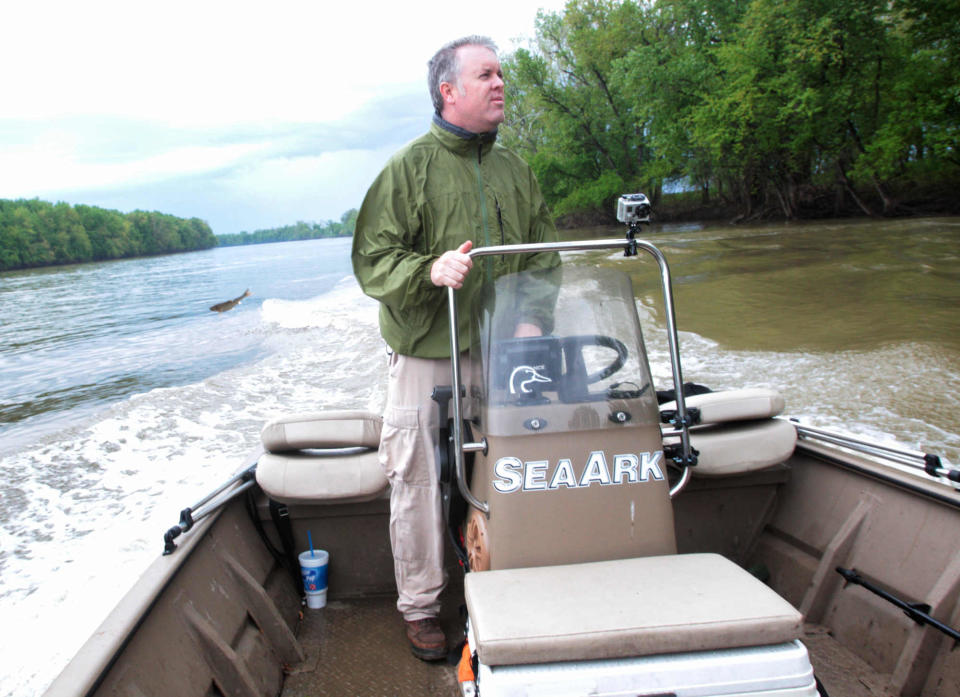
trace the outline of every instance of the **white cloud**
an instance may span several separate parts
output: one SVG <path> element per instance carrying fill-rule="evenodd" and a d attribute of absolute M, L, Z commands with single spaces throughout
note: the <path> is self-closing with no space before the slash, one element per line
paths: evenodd
<path fill-rule="evenodd" d="M 250 231 L 260 228 L 273 227 L 301 220 L 339 219 L 341 213 L 352 207 L 358 207 L 367 187 L 393 151 L 392 145 L 376 150 L 345 150 L 289 159 L 281 158 L 259 162 L 256 166 L 239 170 L 216 182 L 217 189 L 232 202 L 231 208 L 242 213 L 242 229 Z M 320 217 L 316 216 L 316 210 L 327 210 L 332 212 Z"/>
<path fill-rule="evenodd" d="M 133 183 L 143 185 L 171 178 L 209 172 L 234 165 L 266 148 L 266 144 L 206 145 L 193 145 L 169 149 L 147 157 L 118 162 L 108 158 L 99 161 L 87 162 L 76 158 L 77 144 L 66 135 L 61 139 L 52 132 L 50 140 L 39 147 L 13 147 L 4 153 L 4 166 L 0 174 L 0 191 L 14 191 L 16 196 L 28 196 L 30 192 L 68 192 L 72 190 L 126 187 Z"/>
<path fill-rule="evenodd" d="M 87 3 L 40 1 L 5 7 L 0 64 L 17 67 L 4 71 L 4 100 L 0 105 L 0 198 L 39 197 L 131 209 L 191 205 L 194 209 L 167 211 L 207 219 L 218 233 L 254 228 L 268 217 L 283 225 L 297 208 L 304 219 L 329 219 L 354 206 L 386 156 L 426 125 L 430 109 L 425 86 L 425 63 L 434 49 L 447 40 L 470 33 L 489 34 L 505 51 L 514 48 L 513 39 L 532 35 L 537 8 L 561 9 L 561 0 L 491 0 L 481 5 L 458 5 L 447 2 L 352 3 L 282 0 L 267 4 L 174 0 L 158 5 L 116 0 L 93 0 Z M 244 199 L 260 202 L 248 225 L 237 218 Z M 179 181 L 190 183 L 190 191 L 176 192 Z"/>

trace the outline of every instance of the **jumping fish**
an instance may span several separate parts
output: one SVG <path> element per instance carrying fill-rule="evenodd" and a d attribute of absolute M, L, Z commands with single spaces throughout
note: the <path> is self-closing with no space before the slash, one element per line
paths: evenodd
<path fill-rule="evenodd" d="M 240 303 L 244 299 L 252 294 L 248 288 L 243 294 L 236 298 L 213 305 L 209 309 L 212 311 L 220 313 L 230 310 Z"/>

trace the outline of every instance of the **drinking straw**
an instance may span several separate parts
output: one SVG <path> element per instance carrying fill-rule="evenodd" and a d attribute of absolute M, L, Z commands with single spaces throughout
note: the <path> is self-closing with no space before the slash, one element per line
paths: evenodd
<path fill-rule="evenodd" d="M 308 542 L 310 547 L 311 557 L 312 558 L 315 556 L 313 544 L 312 539 L 311 532 L 308 530 L 307 534 L 308 538 Z"/>

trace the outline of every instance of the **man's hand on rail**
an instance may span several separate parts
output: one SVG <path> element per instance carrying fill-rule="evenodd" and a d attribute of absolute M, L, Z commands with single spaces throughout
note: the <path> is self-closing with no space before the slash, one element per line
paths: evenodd
<path fill-rule="evenodd" d="M 472 249 L 473 243 L 468 240 L 461 245 L 458 249 L 447 251 L 436 260 L 431 267 L 430 278 L 433 284 L 439 287 L 445 286 L 457 289 L 461 288 L 464 280 L 473 265 L 473 261 L 467 254 Z"/>

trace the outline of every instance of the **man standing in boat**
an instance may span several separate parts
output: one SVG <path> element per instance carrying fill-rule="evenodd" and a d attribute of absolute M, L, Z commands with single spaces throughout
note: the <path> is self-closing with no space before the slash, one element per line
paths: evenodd
<path fill-rule="evenodd" d="M 390 350 L 388 388 L 379 459 L 391 484 L 390 532 L 400 610 L 414 655 L 428 661 L 446 657 L 446 641 L 439 622 L 440 596 L 446 582 L 443 557 L 445 530 L 434 456 L 440 415 L 430 396 L 435 385 L 451 383 L 447 287 L 458 289 L 461 346 L 467 346 L 467 325 L 483 282 L 510 272 L 551 268 L 560 263 L 556 254 L 512 255 L 479 258 L 476 273 L 468 253 L 476 245 L 556 241 L 557 233 L 533 172 L 521 158 L 496 143 L 497 129 L 504 119 L 504 82 L 495 44 L 487 37 L 469 36 L 444 45 L 429 62 L 428 84 L 435 111 L 429 131 L 394 155 L 371 186 L 360 209 L 352 249 L 353 270 L 364 292 L 380 302 L 379 329 Z M 515 336 L 537 336 L 547 328 L 534 317 L 518 317 Z"/>

